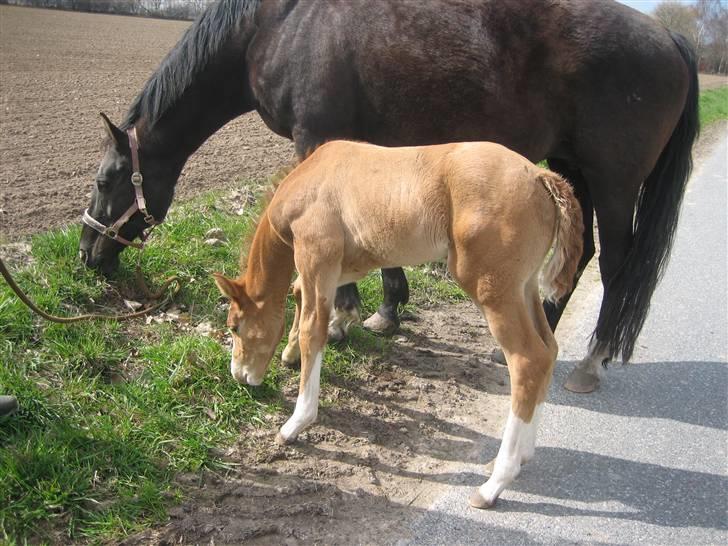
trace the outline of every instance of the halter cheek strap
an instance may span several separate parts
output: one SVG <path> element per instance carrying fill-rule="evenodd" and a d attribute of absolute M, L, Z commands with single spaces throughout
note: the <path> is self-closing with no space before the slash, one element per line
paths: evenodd
<path fill-rule="evenodd" d="M 85 210 L 82 219 L 83 223 L 105 236 L 126 246 L 142 249 L 149 233 L 154 226 L 160 224 L 147 210 L 143 190 L 143 177 L 140 170 L 138 150 L 138 140 L 135 126 L 127 130 L 131 155 L 132 165 L 131 181 L 135 194 L 135 200 L 123 215 L 110 226 L 105 226 L 90 215 L 88 209 Z M 145 221 L 150 227 L 149 231 L 140 233 L 141 242 L 137 243 L 127 240 L 119 235 L 119 231 L 131 218 L 138 210 L 143 216 Z"/>

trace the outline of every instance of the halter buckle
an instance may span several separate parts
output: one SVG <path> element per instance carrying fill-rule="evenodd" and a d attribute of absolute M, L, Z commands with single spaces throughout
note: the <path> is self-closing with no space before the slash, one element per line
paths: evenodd
<path fill-rule="evenodd" d="M 107 227 L 103 233 L 103 234 L 111 239 L 115 239 L 116 238 L 118 234 L 117 230 L 116 230 L 111 227 Z"/>
<path fill-rule="evenodd" d="M 144 218 L 145 222 L 149 225 L 156 225 L 156 221 L 154 217 L 150 214 L 146 212 L 144 212 Z"/>
<path fill-rule="evenodd" d="M 137 171 L 132 173 L 131 177 L 131 181 L 134 186 L 136 186 L 141 187 L 143 182 L 143 177 L 141 172 Z"/>

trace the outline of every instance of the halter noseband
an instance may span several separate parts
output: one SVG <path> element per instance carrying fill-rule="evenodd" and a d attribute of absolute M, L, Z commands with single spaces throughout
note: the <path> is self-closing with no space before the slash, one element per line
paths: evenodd
<path fill-rule="evenodd" d="M 142 249 L 149 232 L 142 231 L 140 235 L 141 242 L 132 242 L 120 236 L 119 231 L 137 211 L 141 212 L 145 221 L 151 228 L 160 223 L 147 211 L 142 187 L 143 177 L 139 167 L 138 142 L 135 126 L 127 130 L 127 134 L 131 153 L 132 165 L 131 181 L 134 188 L 135 196 L 134 202 L 120 218 L 110 226 L 105 226 L 91 216 L 87 207 L 82 218 L 83 223 L 105 236 L 126 246 Z"/>

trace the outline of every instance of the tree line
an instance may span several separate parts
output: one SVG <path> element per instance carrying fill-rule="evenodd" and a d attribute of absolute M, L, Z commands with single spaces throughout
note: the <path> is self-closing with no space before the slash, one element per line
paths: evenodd
<path fill-rule="evenodd" d="M 101 13 L 189 20 L 196 18 L 213 0 L 0 0 L 0 4 L 6 4 L 44 8 Z"/>
<path fill-rule="evenodd" d="M 667 28 L 680 33 L 687 37 L 693 44 L 697 53 L 700 70 L 703 72 L 728 74 L 728 5 L 722 0 L 697 0 L 693 3 L 689 4 L 675 0 L 664 0 L 653 10 L 653 16 L 663 23 Z"/>

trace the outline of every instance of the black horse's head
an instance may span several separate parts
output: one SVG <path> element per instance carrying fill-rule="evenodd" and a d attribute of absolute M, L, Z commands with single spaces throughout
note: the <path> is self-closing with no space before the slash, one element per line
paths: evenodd
<path fill-rule="evenodd" d="M 87 266 L 100 269 L 107 275 L 118 267 L 120 251 L 130 242 L 143 235 L 145 229 L 162 221 L 171 202 L 178 173 L 163 156 L 152 154 L 142 141 L 138 143 L 138 169 L 144 177 L 135 176 L 134 180 L 140 187 L 147 213 L 136 208 L 139 194 L 131 178 L 134 172 L 132 156 L 132 144 L 129 133 L 117 128 L 105 115 L 101 114 L 108 137 L 105 146 L 105 151 L 96 178 L 89 205 L 85 215 L 78 256 Z"/>

